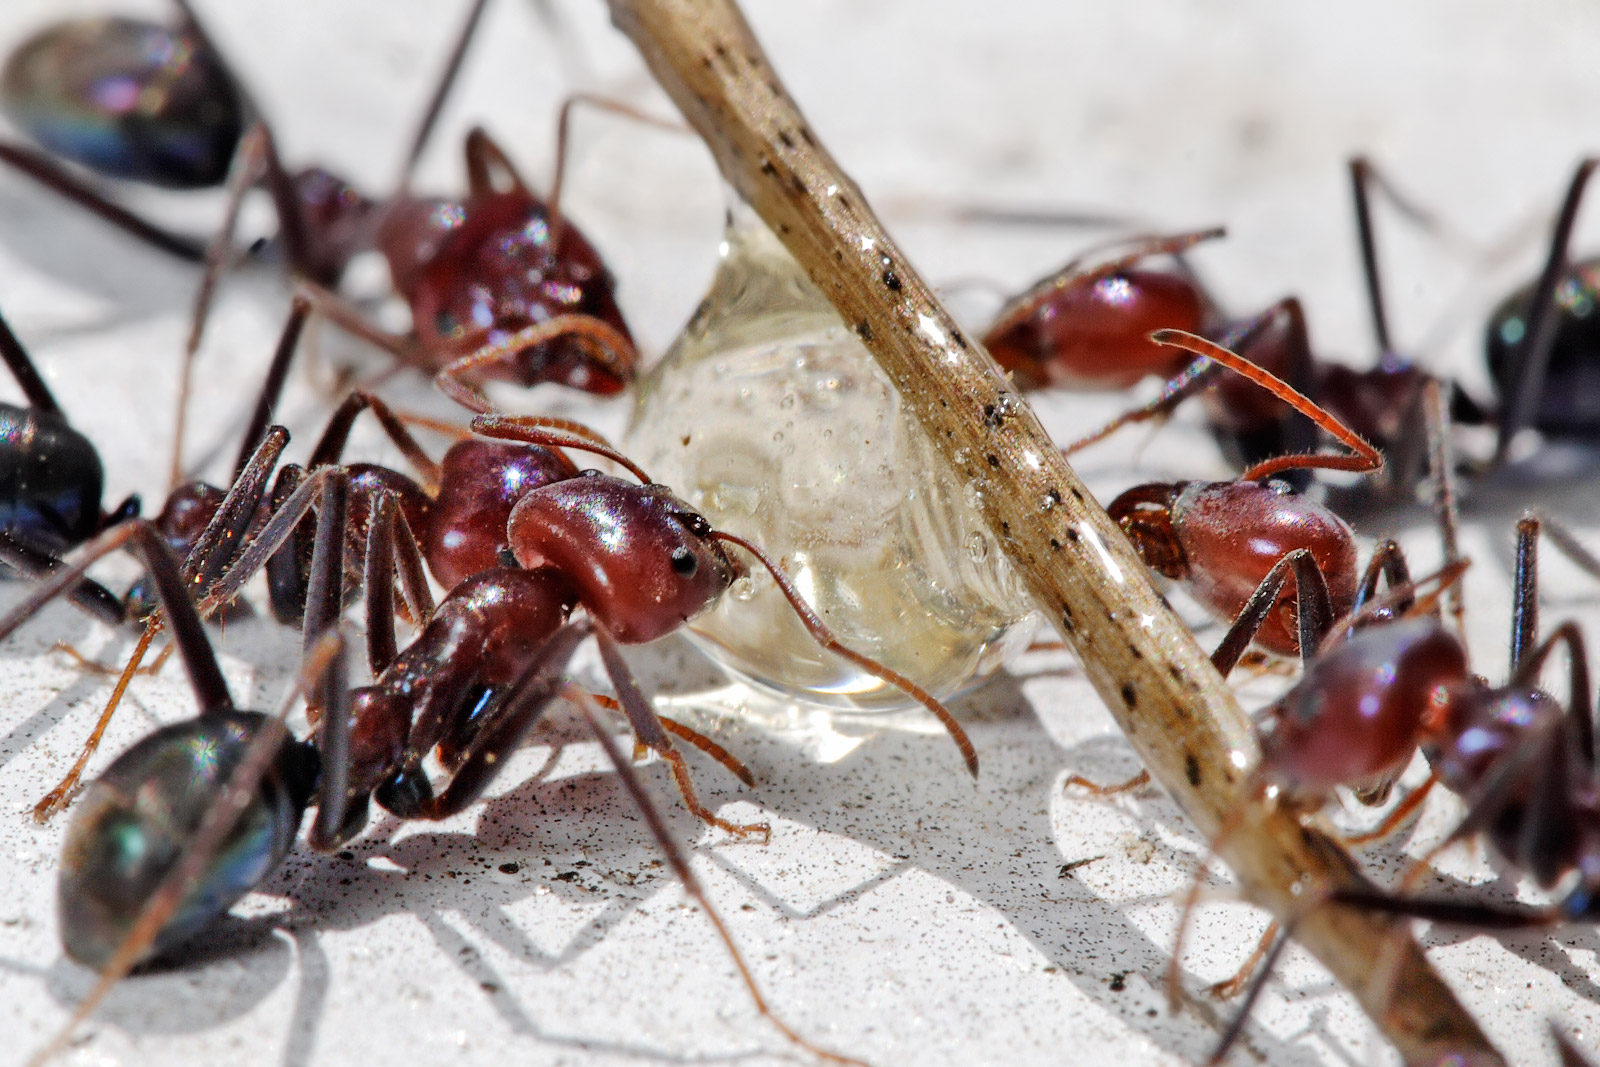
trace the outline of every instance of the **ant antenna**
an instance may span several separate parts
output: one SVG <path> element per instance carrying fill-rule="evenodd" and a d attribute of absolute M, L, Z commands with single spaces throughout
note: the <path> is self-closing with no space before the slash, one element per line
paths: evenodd
<path fill-rule="evenodd" d="M 1249 468 L 1239 478 L 1244 481 L 1259 481 L 1289 469 L 1324 469 L 1362 473 L 1378 470 L 1383 464 L 1382 454 L 1372 445 L 1301 393 L 1268 372 L 1233 352 L 1205 338 L 1181 330 L 1164 329 L 1151 332 L 1150 340 L 1163 346 L 1174 347 L 1217 362 L 1266 390 L 1308 418 L 1351 451 L 1351 455 L 1293 454 L 1271 458 Z"/>
<path fill-rule="evenodd" d="M 799 594 L 787 576 L 757 545 L 735 534 L 713 529 L 709 536 L 714 539 L 739 546 L 756 558 L 772 576 L 799 619 L 819 645 L 895 687 L 921 704 L 938 718 L 960 750 L 971 776 L 977 778 L 979 763 L 975 748 L 960 724 L 943 704 L 920 686 L 888 667 L 843 645 L 826 626 L 811 607 Z"/>
<path fill-rule="evenodd" d="M 570 449 L 600 456 L 622 467 L 645 485 L 655 484 L 647 474 L 597 433 L 573 421 L 553 417 L 483 414 L 474 419 L 471 425 L 472 432 L 485 437 Z"/>

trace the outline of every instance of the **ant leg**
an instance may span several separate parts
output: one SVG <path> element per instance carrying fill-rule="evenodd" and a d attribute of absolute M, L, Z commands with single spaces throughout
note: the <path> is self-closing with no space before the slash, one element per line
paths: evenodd
<path fill-rule="evenodd" d="M 475 0 L 450 52 L 440 76 L 436 83 L 403 159 L 396 186 L 399 193 L 404 194 L 409 190 L 416 166 L 425 147 L 431 136 L 443 106 L 454 84 L 487 5 L 487 0 Z"/>
<path fill-rule="evenodd" d="M 387 353 L 402 363 L 427 372 L 437 366 L 438 361 L 411 337 L 386 331 L 373 324 L 362 312 L 343 296 L 312 280 L 303 277 L 296 280 L 294 292 L 310 302 L 314 311 L 345 332 Z"/>
<path fill-rule="evenodd" d="M 381 675 L 399 654 L 394 621 L 395 612 L 394 591 L 395 574 L 394 531 L 394 516 L 398 508 L 395 493 L 385 490 L 373 492 L 369 511 L 370 519 L 366 542 L 363 575 L 366 603 L 367 650 L 369 666 L 374 676 Z"/>
<path fill-rule="evenodd" d="M 343 608 L 344 584 L 344 545 L 348 504 L 348 474 L 341 468 L 332 468 L 322 480 L 322 487 L 303 627 L 304 649 L 307 653 L 321 636 L 337 627 Z M 318 715 L 336 695 L 319 686 L 307 692 L 308 713 Z"/>
<path fill-rule="evenodd" d="M 247 132 L 237 148 L 231 167 L 227 187 L 228 199 L 222 224 L 207 247 L 202 276 L 191 311 L 191 321 L 180 364 L 178 391 L 175 407 L 176 417 L 170 469 L 170 488 L 176 488 L 183 480 L 182 460 L 186 433 L 186 414 L 192 387 L 193 364 L 199 349 L 214 299 L 216 288 L 228 258 L 245 194 L 259 180 L 263 165 L 265 128 L 257 123 Z M 246 450 L 253 447 L 254 441 L 246 441 Z"/>
<path fill-rule="evenodd" d="M 1545 661 L 1558 643 L 1567 645 L 1569 677 L 1569 698 L 1566 706 L 1567 714 L 1577 734 L 1576 740 L 1587 764 L 1593 767 L 1595 759 L 1593 711 L 1586 647 L 1581 631 L 1574 622 L 1569 621 L 1562 624 L 1525 658 L 1512 675 L 1514 684 L 1533 685 Z"/>
<path fill-rule="evenodd" d="M 678 134 L 687 134 L 691 132 L 682 122 L 661 118 L 616 100 L 588 93 L 573 93 L 563 100 L 558 113 L 556 150 L 552 182 L 547 202 L 551 230 L 550 245 L 556 248 L 564 225 L 564 216 L 560 213 L 561 197 L 564 186 L 569 144 L 570 118 L 575 107 L 581 104 L 624 117 L 654 128 Z"/>
<path fill-rule="evenodd" d="M 754 788 L 756 784 L 754 777 L 745 765 L 710 737 L 672 719 L 657 714 L 656 719 L 667 732 L 688 743 L 721 764 L 747 786 Z M 604 709 L 619 713 L 623 711 L 621 703 L 614 698 L 590 692 L 589 698 Z M 646 750 L 636 744 L 635 760 L 644 758 Z"/>
<path fill-rule="evenodd" d="M 666 731 L 683 740 L 710 757 L 728 770 L 745 785 L 752 788 L 756 786 L 755 778 L 746 766 L 723 747 L 709 737 L 677 721 L 658 715 L 657 719 Z"/>
<path fill-rule="evenodd" d="M 1257 586 L 1212 654 L 1212 662 L 1224 679 L 1232 671 L 1271 611 L 1276 607 L 1283 587 L 1292 571 L 1295 580 L 1298 639 L 1302 659 L 1309 662 L 1333 624 L 1333 611 L 1325 577 L 1309 550 L 1297 549 L 1281 557 Z"/>
<path fill-rule="evenodd" d="M 622 467 L 644 484 L 652 484 L 650 477 L 640 468 L 610 445 L 603 437 L 579 423 L 563 419 L 535 416 L 512 416 L 489 413 L 474 418 L 471 427 L 473 432 L 484 437 L 576 450 L 600 456 Z"/>
<path fill-rule="evenodd" d="M 314 529 L 308 524 L 303 524 L 292 531 L 283 548 L 267 560 L 265 566 L 272 615 L 282 625 L 299 628 L 303 622 L 306 594 L 314 545 Z M 307 472 L 297 464 L 285 464 L 279 471 L 272 489 L 269 507 L 272 514 L 280 513 L 294 493 L 306 480 Z"/>
<path fill-rule="evenodd" d="M 572 338 L 580 341 L 606 372 L 623 381 L 632 381 L 638 359 L 637 350 L 627 336 L 603 320 L 587 315 L 573 313 L 560 315 L 524 328 L 453 360 L 435 374 L 434 382 L 440 390 L 466 408 L 480 414 L 490 413 L 495 409 L 482 389 L 468 381 L 466 376 L 481 367 L 503 364 L 511 367 L 523 351 L 557 338 Z"/>
<path fill-rule="evenodd" d="M 1247 993 L 1238 1011 L 1206 1063 L 1206 1067 L 1217 1067 L 1237 1042 L 1266 982 L 1274 971 L 1283 951 L 1289 943 L 1290 935 L 1289 930 L 1282 930 L 1262 959 L 1269 938 L 1265 935 L 1247 965 L 1258 969 Z M 1275 921 L 1268 928 L 1268 936 L 1279 930 L 1279 923 Z"/>
<path fill-rule="evenodd" d="M 1400 598 L 1390 606 L 1396 614 L 1404 615 L 1413 607 L 1414 591 L 1408 564 L 1399 545 L 1390 538 L 1375 546 L 1356 591 L 1352 612 L 1359 612 L 1376 598 L 1380 579 L 1386 582 L 1388 589 L 1397 593 Z"/>
<path fill-rule="evenodd" d="M 254 409 L 246 429 L 236 461 L 233 475 L 235 482 L 243 475 L 256 449 L 265 437 L 284 387 L 289 366 L 298 347 L 310 310 L 309 302 L 296 295 L 291 301 L 290 311 L 282 330 Z"/>
<path fill-rule="evenodd" d="M 1509 674 L 1514 675 L 1518 673 L 1529 651 L 1537 640 L 1539 621 L 1537 554 L 1543 516 L 1528 511 L 1517 523 L 1517 536 L 1514 572 L 1514 596 L 1511 633 Z"/>
<path fill-rule="evenodd" d="M 1559 323 L 1555 305 L 1557 289 L 1568 266 L 1568 247 L 1586 185 L 1600 159 L 1590 158 L 1580 163 L 1573 176 L 1553 230 L 1546 261 L 1533 288 L 1525 315 L 1526 333 L 1510 361 L 1514 376 L 1501 407 L 1495 462 L 1503 460 L 1515 436 L 1531 422 L 1544 388 Z"/>
<path fill-rule="evenodd" d="M 426 564 L 403 511 L 396 507 L 394 514 L 392 545 L 402 598 L 412 624 L 418 628 L 424 627 L 431 619 L 436 608 L 426 574 Z"/>
<path fill-rule="evenodd" d="M 1349 166 L 1360 250 L 1374 332 L 1380 351 L 1386 353 L 1393 352 L 1385 309 L 1367 186 L 1374 177 L 1374 170 L 1367 158 L 1358 156 L 1349 160 Z"/>
<path fill-rule="evenodd" d="M 1383 464 L 1382 456 L 1374 447 L 1321 408 L 1303 394 L 1261 368 L 1224 347 L 1201 337 L 1180 330 L 1164 329 L 1152 333 L 1150 339 L 1158 344 L 1179 348 L 1192 354 L 1209 358 L 1268 390 L 1314 423 L 1351 451 L 1349 455 L 1304 453 L 1281 456 L 1254 465 L 1241 474 L 1241 480 L 1252 481 L 1265 479 L 1282 471 L 1294 469 L 1324 469 L 1364 473 L 1379 470 Z"/>
<path fill-rule="evenodd" d="M 306 467 L 313 469 L 339 462 L 355 420 L 362 410 L 370 410 L 388 437 L 417 472 L 425 490 L 431 496 L 436 495 L 439 489 L 440 467 L 426 452 L 402 421 L 379 396 L 363 390 L 353 390 L 330 417 L 322 436 L 313 449 Z"/>
<path fill-rule="evenodd" d="M 614 638 L 597 622 L 591 622 L 605 669 L 616 690 L 618 700 L 639 742 L 658 754 L 668 765 L 686 807 L 703 822 L 738 836 L 760 835 L 764 843 L 770 836 L 770 823 L 738 824 L 722 819 L 700 802 L 693 787 L 687 765 L 675 748 L 627 665 Z"/>
<path fill-rule="evenodd" d="M 1413 814 L 1431 792 L 1439 780 L 1439 772 L 1433 771 L 1423 783 L 1406 795 L 1384 819 L 1372 830 L 1363 833 L 1341 838 L 1346 846 L 1362 845 L 1387 838 L 1408 818 Z M 1381 793 L 1386 796 L 1393 783 L 1385 783 Z M 1374 803 L 1381 803 L 1381 799 L 1376 799 Z"/>
<path fill-rule="evenodd" d="M 945 705 L 908 678 L 880 663 L 845 646 L 837 638 L 800 594 L 783 570 L 753 542 L 729 532 L 713 530 L 709 535 L 714 539 L 738 546 L 755 557 L 769 573 L 800 621 L 819 645 L 906 694 L 933 714 L 945 728 L 958 748 L 971 775 L 975 780 L 978 774 L 978 755 L 965 731 Z"/>
<path fill-rule="evenodd" d="M 1238 994 L 1258 971 L 1269 952 L 1280 940 L 1280 923 L 1275 919 L 1270 922 L 1261 935 L 1255 948 L 1232 977 L 1213 983 L 1206 992 L 1219 999 L 1230 999 Z"/>
<path fill-rule="evenodd" d="M 574 686 L 567 686 L 562 692 L 577 705 L 587 720 L 599 743 L 637 807 L 684 889 L 704 910 L 734 962 L 758 1010 L 792 1043 L 829 1062 L 853 1064 L 857 1067 L 867 1067 L 863 1062 L 821 1048 L 804 1039 L 771 1010 L 726 925 L 712 906 L 680 847 L 671 836 L 654 802 L 612 738 L 601 725 L 587 694 Z"/>
<path fill-rule="evenodd" d="M 450 781 L 439 794 L 420 799 L 411 817 L 439 820 L 458 814 L 478 799 L 505 765 L 505 756 L 519 747 L 564 684 L 562 675 L 577 647 L 591 633 L 587 622 L 565 623 L 544 645 L 507 692 L 505 697 L 478 727 L 455 761 Z"/>
<path fill-rule="evenodd" d="M 1454 457 L 1450 439 L 1452 420 L 1450 403 L 1439 380 L 1430 376 L 1425 383 L 1421 401 L 1423 406 L 1428 455 L 1434 481 L 1434 506 L 1440 533 L 1443 558 L 1447 563 L 1460 559 L 1458 497 L 1455 480 Z M 1454 619 L 1458 636 L 1464 639 L 1466 632 L 1464 598 L 1460 586 L 1451 586 L 1446 601 L 1448 613 Z"/>
<path fill-rule="evenodd" d="M 56 415 L 65 420 L 65 414 L 35 366 L 25 348 L 4 317 L 0 315 L 0 354 L 31 407 Z"/>
<path fill-rule="evenodd" d="M 1216 364 L 1203 357 L 1191 363 L 1163 385 L 1160 395 L 1148 403 L 1118 416 L 1092 432 L 1074 441 L 1061 449 L 1063 455 L 1070 456 L 1110 436 L 1127 426 L 1167 417 L 1181 403 L 1199 393 L 1201 389 L 1211 384 L 1216 374 Z"/>
<path fill-rule="evenodd" d="M 1103 797 L 1116 795 L 1143 787 L 1151 781 L 1149 770 L 1143 770 L 1134 776 L 1122 782 L 1107 786 L 1096 783 L 1080 775 L 1074 774 L 1067 777 L 1062 785 L 1064 789 L 1076 786 L 1095 796 Z"/>
<path fill-rule="evenodd" d="M 1424 920 L 1434 923 L 1485 930 L 1518 930 L 1557 925 L 1571 920 L 1572 916 L 1560 905 L 1544 908 L 1513 909 L 1462 901 L 1393 895 L 1374 888 L 1348 887 L 1332 890 L 1327 899 L 1332 903 Z"/>
<path fill-rule="evenodd" d="M 330 674 L 339 678 L 345 643 L 341 634 L 331 633 L 322 640 L 304 662 L 298 681 L 248 744 L 182 853 L 140 911 L 122 943 L 101 970 L 94 985 L 52 1040 L 32 1057 L 30 1065 L 41 1065 L 66 1047 L 74 1029 L 90 1016 L 111 990 L 149 952 L 164 927 L 217 856 L 266 777 L 279 760 L 289 737 L 286 718 L 301 690 L 309 690 Z M 211 651 L 202 631 L 197 631 L 207 654 Z"/>
<path fill-rule="evenodd" d="M 1252 805 L 1266 793 L 1266 782 L 1257 772 L 1243 783 L 1245 790 L 1238 804 L 1227 813 L 1198 865 L 1182 908 L 1176 930 L 1168 968 L 1168 994 L 1169 1006 L 1174 1013 L 1178 1010 L 1182 993 L 1182 950 L 1192 915 L 1199 902 L 1204 880 L 1213 860 L 1218 854 L 1223 844 L 1243 827 Z"/>
<path fill-rule="evenodd" d="M 24 576 L 35 579 L 43 578 L 64 565 L 63 559 L 55 555 L 24 544 L 0 529 L 0 560 Z M 126 614 L 121 600 L 98 582 L 85 578 L 73 585 L 68 594 L 73 603 L 94 617 L 112 626 L 119 626 L 126 621 Z"/>
<path fill-rule="evenodd" d="M 206 591 L 213 583 L 255 517 L 268 475 L 289 438 L 279 426 L 268 431 L 244 473 L 236 480 L 181 568 L 184 584 L 196 592 Z M 153 640 L 165 626 L 161 613 L 149 617 L 100 715 L 68 772 L 33 808 L 33 819 L 44 823 L 63 808 L 75 793 L 85 770 Z M 135 519 L 112 528 L 112 532 L 144 521 Z M 225 598 L 201 615 L 205 617 L 227 602 Z M 11 632 L 0 622 L 0 638 Z M 60 573 L 79 570 L 76 564 Z"/>
<path fill-rule="evenodd" d="M 105 197 L 39 151 L 16 143 L 0 141 L 0 161 L 121 230 L 130 236 L 168 255 L 188 263 L 200 264 L 205 260 L 206 245 L 191 236 L 178 234 L 146 219 Z"/>

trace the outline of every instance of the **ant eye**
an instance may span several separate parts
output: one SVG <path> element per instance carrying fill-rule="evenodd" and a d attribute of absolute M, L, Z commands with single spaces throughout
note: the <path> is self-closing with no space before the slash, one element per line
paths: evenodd
<path fill-rule="evenodd" d="M 710 522 L 698 513 L 689 512 L 678 515 L 680 519 L 691 534 L 699 538 L 703 538 L 709 535 L 713 528 Z"/>
<path fill-rule="evenodd" d="M 698 560 L 690 549 L 681 546 L 674 550 L 671 556 L 671 563 L 675 572 L 684 577 L 692 577 L 698 569 Z"/>

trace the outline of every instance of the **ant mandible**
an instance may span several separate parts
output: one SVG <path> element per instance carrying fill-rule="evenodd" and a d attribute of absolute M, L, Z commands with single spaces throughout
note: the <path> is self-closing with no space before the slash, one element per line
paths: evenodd
<path fill-rule="evenodd" d="M 730 933 L 706 897 L 653 803 L 609 734 L 599 725 L 592 697 L 561 679 L 567 660 L 591 627 L 560 622 L 561 598 L 535 580 L 519 589 L 488 574 L 474 591 L 442 606 L 419 640 L 435 664 L 400 657 L 371 687 L 348 688 L 343 639 L 335 629 L 342 602 L 342 521 L 348 482 L 343 470 L 330 469 L 317 475 L 322 501 L 301 683 L 315 730 L 314 741 L 289 737 L 284 721 L 295 692 L 274 717 L 236 709 L 172 553 L 152 526 L 135 519 L 102 537 L 91 555 L 126 544 L 144 556 L 201 710 L 197 718 L 160 729 L 124 753 L 90 788 L 67 833 L 59 892 L 62 942 L 72 957 L 100 969 L 99 980 L 54 1040 L 32 1060 L 45 1062 L 133 965 L 192 938 L 274 871 L 291 849 L 306 808 L 314 798 L 319 811 L 308 836 L 313 848 L 329 852 L 360 830 L 370 796 L 412 817 L 441 818 L 475 801 L 555 697 L 564 696 L 578 705 L 688 893 L 704 908 L 759 1010 L 792 1043 L 832 1062 L 859 1063 L 806 1041 L 770 1009 Z M 413 770 L 424 750 L 448 739 L 457 745 L 447 760 L 451 782 L 436 798 Z M 471 677 L 501 685 L 491 699 L 470 700 L 443 717 L 440 696 L 451 700 Z M 534 617 L 549 622 L 549 638 L 533 648 L 505 628 Z M 497 643 L 503 656 L 491 652 L 462 674 L 463 660 L 485 637 Z M 375 780 L 374 757 L 413 771 Z M 446 678 L 429 678 L 426 666 L 457 666 Z M 384 750 L 398 733 L 398 750 Z"/>

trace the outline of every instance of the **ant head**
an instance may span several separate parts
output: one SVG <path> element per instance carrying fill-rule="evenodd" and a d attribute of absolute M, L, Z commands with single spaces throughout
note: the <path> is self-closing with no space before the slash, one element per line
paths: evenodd
<path fill-rule="evenodd" d="M 296 199 L 306 224 L 304 236 L 308 244 L 306 271 L 320 284 L 335 286 L 346 267 L 357 252 L 371 245 L 376 205 L 340 177 L 322 168 L 314 167 L 298 171 L 292 179 Z"/>
<path fill-rule="evenodd" d="M 1114 499 L 1107 509 L 1109 515 L 1122 529 L 1146 565 L 1161 575 L 1176 580 L 1182 580 L 1189 575 L 1189 564 L 1173 523 L 1173 508 L 1186 483 L 1148 483 L 1127 490 Z"/>
<path fill-rule="evenodd" d="M 1134 268 L 1048 279 L 1006 308 L 983 342 L 1002 368 L 1013 373 L 1023 389 L 1047 386 L 1102 388 L 1128 388 L 1150 374 L 1169 376 L 1188 362 L 1187 356 L 1151 342 L 1147 337 L 1155 329 L 1174 327 L 1197 333 L 1204 324 L 1205 311 L 1201 294 L 1187 278 L 1168 272 Z"/>
<path fill-rule="evenodd" d="M 577 587 L 582 605 L 620 642 L 642 643 L 667 634 L 714 603 L 741 572 L 712 536 L 711 524 L 662 485 L 641 485 L 588 471 L 584 477 L 559 482 L 526 494 L 513 510 L 508 525 L 511 548 L 521 566 L 544 564 L 557 568 Z"/>
<path fill-rule="evenodd" d="M 464 202 L 417 201 L 398 205 L 388 211 L 377 235 L 398 290 L 409 300 L 416 334 L 427 350 L 466 355 L 532 326 L 564 316 L 594 320 L 630 349 L 625 367 L 595 352 L 597 342 L 576 331 L 533 342 L 482 373 L 528 386 L 548 381 L 605 396 L 621 392 L 632 381 L 632 340 L 615 299 L 615 282 L 596 250 L 571 222 L 563 221 L 557 233 L 544 204 L 525 188 L 477 193 Z"/>

